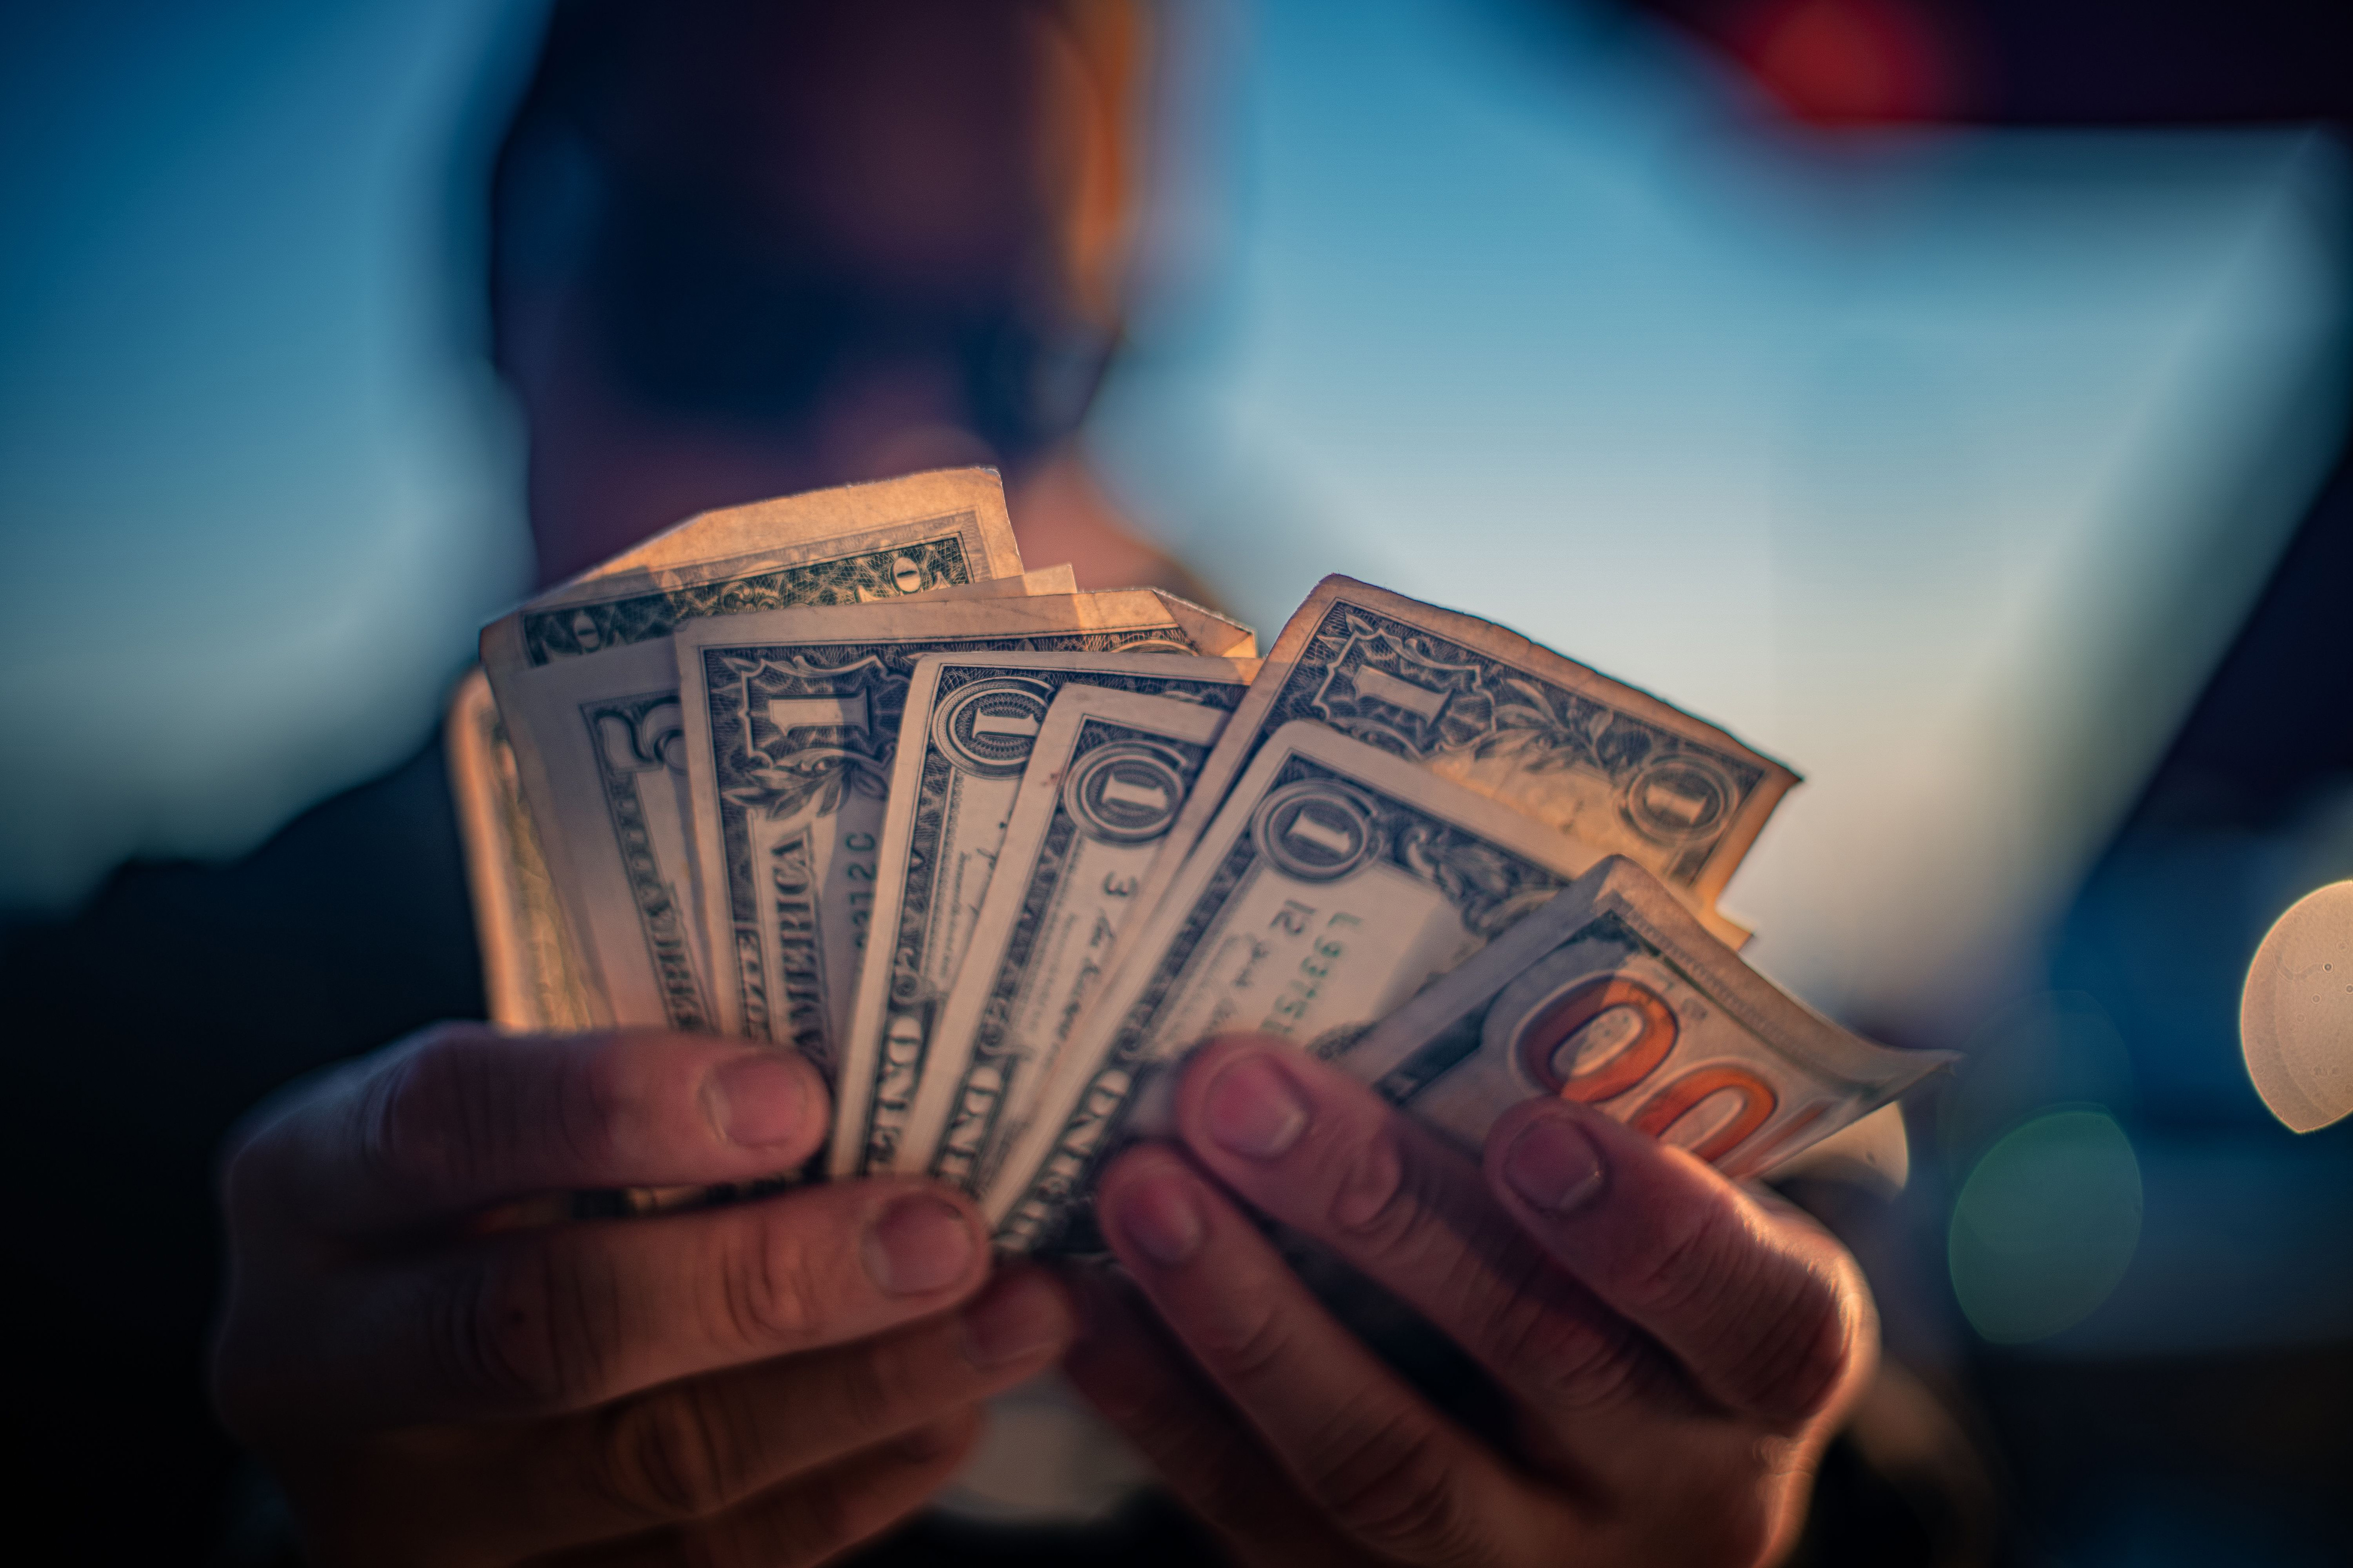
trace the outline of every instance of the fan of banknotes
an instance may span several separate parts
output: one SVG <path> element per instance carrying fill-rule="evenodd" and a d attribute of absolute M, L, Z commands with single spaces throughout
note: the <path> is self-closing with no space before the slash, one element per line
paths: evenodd
<path fill-rule="evenodd" d="M 1100 1163 L 1166 1119 L 1164 1066 L 1219 1031 L 1262 1030 L 1348 1069 L 1469 1148 L 1519 1100 L 1564 1095 L 1686 1146 L 1737 1177 L 1763 1173 L 1884 1104 L 1947 1058 L 1865 1042 L 1777 989 L 1736 956 L 1745 934 L 1714 902 L 1795 774 L 1721 731 L 1493 624 L 1335 575 L 1318 584 L 1261 660 L 1250 629 L 1161 591 L 1076 592 L 1069 567 L 1024 572 L 995 473 L 962 468 L 700 514 L 487 626 L 481 665 L 452 704 L 449 745 L 494 1018 L 527 1030 L 639 1025 L 734 1033 L 805 1053 L 835 1085 L 835 1119 L 824 1173 L 924 1173 L 975 1193 L 1008 1252 L 1066 1242 Z"/>

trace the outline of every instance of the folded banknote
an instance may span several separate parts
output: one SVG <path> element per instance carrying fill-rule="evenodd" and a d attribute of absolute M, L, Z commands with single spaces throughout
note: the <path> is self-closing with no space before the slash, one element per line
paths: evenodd
<path fill-rule="evenodd" d="M 1855 1036 L 1780 991 L 1703 928 L 1652 876 L 1630 859 L 1604 859 L 1478 954 L 1358 1036 L 1333 1043 L 1321 1053 L 1473 1152 L 1498 1115 L 1530 1098 L 1555 1096 L 1595 1106 L 1619 1120 L 1685 1148 L 1736 1178 L 1763 1173 L 1885 1103 L 1956 1058 L 1949 1052 L 1891 1049 Z"/>

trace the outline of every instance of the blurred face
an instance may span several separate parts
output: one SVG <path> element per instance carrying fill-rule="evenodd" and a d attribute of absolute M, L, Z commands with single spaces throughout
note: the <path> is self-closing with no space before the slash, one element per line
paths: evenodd
<path fill-rule="evenodd" d="M 673 6 L 575 5 L 559 9 L 536 79 L 502 152 L 494 209 L 493 302 L 498 361 L 520 395 L 531 431 L 531 501 L 544 579 L 561 578 L 694 510 L 948 462 L 1020 464 L 1076 424 L 1110 335 L 1103 139 L 1124 127 L 1119 100 L 1134 35 L 1103 27 L 1120 7 L 1062 8 L 1012 0 L 901 0 L 890 5 L 695 0 Z"/>

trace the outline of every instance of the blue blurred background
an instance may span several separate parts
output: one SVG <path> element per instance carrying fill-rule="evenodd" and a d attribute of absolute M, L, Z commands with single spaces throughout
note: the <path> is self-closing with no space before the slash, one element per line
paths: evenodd
<path fill-rule="evenodd" d="M 1158 9 L 1145 205 L 1121 354 L 1081 435 L 1103 483 L 1148 535 L 1269 636 L 1319 574 L 1340 570 L 1489 616 L 1726 725 L 1808 774 L 1729 890 L 1760 965 L 1816 1005 L 1900 1043 L 1966 1048 L 1970 1069 L 1915 1113 L 1912 1189 L 1842 1217 L 1886 1305 L 1891 1348 L 1942 1392 L 1982 1459 L 1988 1536 L 2006 1560 L 2073 1563 L 2341 1562 L 2353 1348 L 2353 1139 L 2286 1134 L 2253 1097 L 2236 1055 L 2237 987 L 2256 941 L 2288 902 L 2353 870 L 2347 427 L 2353 305 L 2353 171 L 2342 139 L 2353 43 L 2330 6 L 1581 4 L 1198 0 Z M 485 359 L 483 188 L 544 24 L 539 5 L 471 0 L 89 4 L 0 10 L 0 903 L 24 922 L 68 912 L 125 858 L 233 858 L 311 803 L 414 752 L 484 619 L 530 585 L 521 421 Z"/>

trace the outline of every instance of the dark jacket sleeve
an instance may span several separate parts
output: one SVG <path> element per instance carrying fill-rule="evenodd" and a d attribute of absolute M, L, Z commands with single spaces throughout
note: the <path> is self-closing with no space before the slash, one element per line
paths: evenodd
<path fill-rule="evenodd" d="M 201 1384 L 202 1345 L 219 1286 L 213 1166 L 221 1138 L 245 1110 L 290 1078 L 385 1044 L 438 1018 L 481 1016 L 483 1000 L 454 819 L 438 743 L 383 777 L 307 811 L 248 857 L 230 865 L 134 864 L 117 871 L 80 913 L 60 921 L 15 925 L 0 937 L 0 1039 L 5 1039 L 6 1199 L 19 1354 L 8 1405 L 42 1516 L 90 1532 L 72 1554 L 81 1561 L 202 1562 L 218 1539 L 233 1451 L 210 1423 Z"/>

